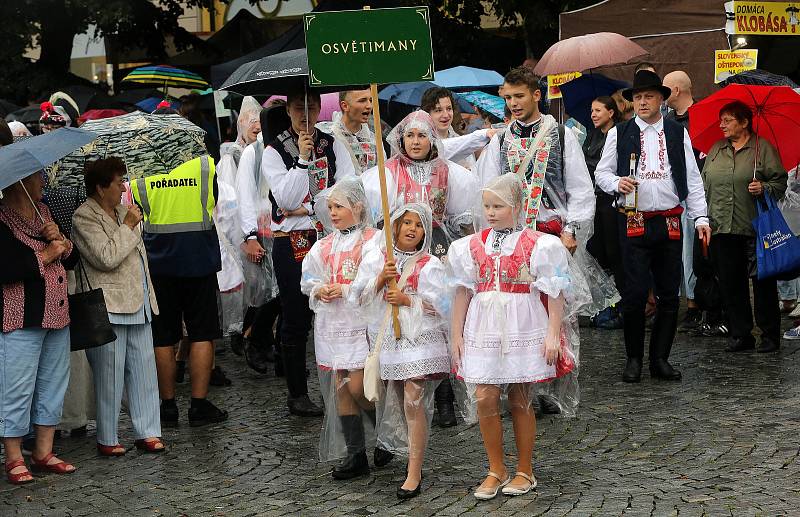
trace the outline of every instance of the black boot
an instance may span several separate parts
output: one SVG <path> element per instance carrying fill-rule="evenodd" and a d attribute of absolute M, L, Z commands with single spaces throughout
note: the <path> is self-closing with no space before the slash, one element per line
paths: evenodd
<path fill-rule="evenodd" d="M 209 385 L 214 386 L 231 386 L 232 382 L 224 373 L 220 366 L 215 366 L 212 370 L 209 382 Z"/>
<path fill-rule="evenodd" d="M 229 336 L 230 347 L 235 354 L 239 356 L 242 356 L 244 352 L 244 345 L 243 338 L 242 334 L 235 333 Z"/>
<path fill-rule="evenodd" d="M 365 447 L 365 439 L 362 419 L 360 414 L 358 415 L 349 415 L 339 416 L 347 448 L 347 455 L 344 460 L 333 469 L 332 474 L 333 479 L 342 480 L 355 478 L 369 473 L 369 467 Z"/>
<path fill-rule="evenodd" d="M 390 452 L 377 445 L 374 450 L 373 461 L 374 466 L 381 467 L 388 465 L 393 460 L 393 453 Z M 376 414 L 375 410 L 366 410 L 364 412 L 368 417 L 377 433 L 377 429 Z"/>
<path fill-rule="evenodd" d="M 283 343 L 281 347 L 283 363 L 286 376 L 286 382 L 289 395 L 287 403 L 290 413 L 299 416 L 304 416 L 315 417 L 323 415 L 323 410 L 309 399 L 306 378 L 306 357 L 304 345 L 299 346 L 292 344 Z"/>
<path fill-rule="evenodd" d="M 734 352 L 750 351 L 755 349 L 755 338 L 751 335 L 739 338 L 733 337 L 728 338 L 728 344 L 725 350 L 727 352 Z"/>
<path fill-rule="evenodd" d="M 453 402 L 454 400 L 454 395 L 449 378 L 445 378 L 435 390 L 435 405 L 438 416 L 438 425 L 443 428 L 455 426 L 457 424 Z"/>
<path fill-rule="evenodd" d="M 622 378 L 623 381 L 629 383 L 638 383 L 641 379 L 642 359 L 644 347 L 645 327 L 645 315 L 644 310 L 637 310 L 623 312 L 623 323 L 626 352 L 626 363 Z"/>
<path fill-rule="evenodd" d="M 269 361 L 267 355 L 264 345 L 252 339 L 245 339 L 244 352 L 247 365 L 256 372 L 263 374 L 267 373 Z"/>
<path fill-rule="evenodd" d="M 537 399 L 538 405 L 542 414 L 561 414 L 561 409 L 558 403 L 554 398 L 549 395 L 540 394 L 536 397 Z"/>
<path fill-rule="evenodd" d="M 668 359 L 673 343 L 676 332 L 678 315 L 677 310 L 661 308 L 657 312 L 651 334 L 650 346 L 649 350 L 650 372 L 652 378 L 673 381 L 680 381 L 682 376 L 680 371 L 676 370 L 669 364 Z"/>

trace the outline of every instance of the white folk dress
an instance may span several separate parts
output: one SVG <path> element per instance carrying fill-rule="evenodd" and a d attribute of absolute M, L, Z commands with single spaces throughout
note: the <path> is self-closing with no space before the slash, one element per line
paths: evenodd
<path fill-rule="evenodd" d="M 337 231 L 316 242 L 303 260 L 302 268 L 301 291 L 309 297 L 309 306 L 316 314 L 314 326 L 314 337 L 316 361 L 319 367 L 324 370 L 339 370 L 362 369 L 369 351 L 366 331 L 367 323 L 358 307 L 352 306 L 348 303 L 349 291 L 353 282 L 356 278 L 367 242 L 378 233 L 374 228 L 354 229 L 345 233 Z M 322 286 L 330 283 L 337 283 L 342 285 L 343 296 L 329 303 L 316 299 L 315 295 Z"/>
<path fill-rule="evenodd" d="M 390 305 L 385 300 L 385 291 L 375 294 L 375 283 L 385 264 L 385 255 L 381 246 L 381 237 L 371 241 L 351 291 L 353 299 L 370 308 L 369 325 L 368 329 L 371 342 L 375 343 L 382 333 L 383 339 L 380 354 L 381 378 L 385 380 L 429 379 L 441 378 L 450 372 L 450 363 L 446 333 L 450 300 L 446 292 L 446 272 L 442 263 L 434 256 L 424 253 L 415 261 L 413 272 L 409 274 L 403 292 L 411 297 L 412 306 L 399 308 L 399 317 L 402 335 L 400 340 L 395 339 L 391 322 L 386 316 Z M 411 263 L 412 255 L 395 249 L 394 256 L 398 272 L 401 276 L 405 266 Z"/>
<path fill-rule="evenodd" d="M 567 250 L 557 237 L 525 229 L 507 234 L 488 230 L 460 239 L 452 244 L 447 257 L 451 276 L 457 285 L 470 289 L 473 294 L 468 310 L 463 333 L 464 351 L 459 375 L 467 384 L 485 384 L 500 385 L 543 381 L 557 376 L 556 365 L 547 365 L 544 355 L 544 341 L 548 324 L 546 297 L 557 297 L 569 288 L 570 278 Z"/>

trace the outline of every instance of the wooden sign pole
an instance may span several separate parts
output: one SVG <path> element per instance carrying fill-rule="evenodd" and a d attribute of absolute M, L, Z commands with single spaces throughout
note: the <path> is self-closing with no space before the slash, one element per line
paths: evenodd
<path fill-rule="evenodd" d="M 378 92 L 376 83 L 371 83 L 370 87 L 373 110 L 373 117 L 375 133 L 376 150 L 378 165 L 384 226 L 383 226 L 385 238 L 387 261 L 394 261 L 393 252 L 393 239 L 391 221 L 391 216 L 389 208 L 385 169 L 385 160 L 384 153 L 381 121 L 378 100 Z M 392 315 L 394 334 L 396 339 L 400 339 L 401 335 L 401 329 L 399 321 L 399 308 L 396 306 L 392 306 Z M 390 288 L 395 289 L 397 284 L 395 279 L 391 279 L 389 283 Z M 369 10 L 371 6 L 365 6 L 363 10 Z"/>

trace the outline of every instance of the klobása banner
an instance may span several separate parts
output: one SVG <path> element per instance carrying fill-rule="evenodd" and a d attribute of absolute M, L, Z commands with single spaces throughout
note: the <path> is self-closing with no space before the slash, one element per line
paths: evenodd
<path fill-rule="evenodd" d="M 733 19 L 729 19 L 726 31 L 730 34 L 776 35 L 800 35 L 800 22 L 798 2 L 742 1 L 734 0 L 731 12 Z M 726 11 L 730 8 L 726 2 Z"/>

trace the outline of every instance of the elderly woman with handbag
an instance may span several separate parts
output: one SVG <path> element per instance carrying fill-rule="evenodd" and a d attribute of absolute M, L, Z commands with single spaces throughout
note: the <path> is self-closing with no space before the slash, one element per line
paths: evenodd
<path fill-rule="evenodd" d="M 102 288 L 110 322 L 117 337 L 114 342 L 85 350 L 93 371 L 97 405 L 97 447 L 99 454 L 106 456 L 121 456 L 127 451 L 118 441 L 118 424 L 123 388 L 127 393 L 129 410 L 134 430 L 136 447 L 147 453 L 163 452 L 165 448 L 160 438 L 161 430 L 156 368 L 151 329 L 152 315 L 158 311 L 139 223 L 143 217 L 137 206 L 126 207 L 121 204 L 121 198 L 126 189 L 123 177 L 126 172 L 125 164 L 120 158 L 113 157 L 88 163 L 85 169 L 85 182 L 88 199 L 76 211 L 73 217 L 72 237 L 82 257 L 81 267 L 76 269 L 78 290 L 93 286 Z"/>
<path fill-rule="evenodd" d="M 719 113 L 720 126 L 724 137 L 712 146 L 705 161 L 702 176 L 705 188 L 710 222 L 713 234 L 710 243 L 710 254 L 718 274 L 724 310 L 730 323 L 730 335 L 727 352 L 739 352 L 754 349 L 753 314 L 761 332 L 761 343 L 758 352 L 768 353 L 778 351 L 780 344 L 780 317 L 776 279 L 757 279 L 754 274 L 756 236 L 751 222 L 756 216 L 756 204 L 762 195 L 767 194 L 776 200 L 782 198 L 786 189 L 788 176 L 781 163 L 779 154 L 771 144 L 753 131 L 753 111 L 742 102 L 736 101 L 724 106 Z M 752 277 L 754 308 L 750 305 L 749 277 Z"/>
<path fill-rule="evenodd" d="M 37 172 L 2 190 L 0 205 L 0 246 L 4 258 L 0 273 L 2 292 L 0 299 L 0 320 L 3 324 L 0 339 L 0 429 L 5 455 L 5 471 L 10 484 L 32 483 L 33 478 L 22 457 L 21 442 L 33 424 L 37 440 L 32 455 L 32 470 L 64 474 L 75 472 L 74 466 L 56 457 L 52 451 L 55 427 L 60 421 L 69 376 L 70 324 L 66 269 L 74 261 L 73 244 L 63 236 L 53 219 L 47 206 L 41 202 L 44 182 L 43 173 Z"/>

